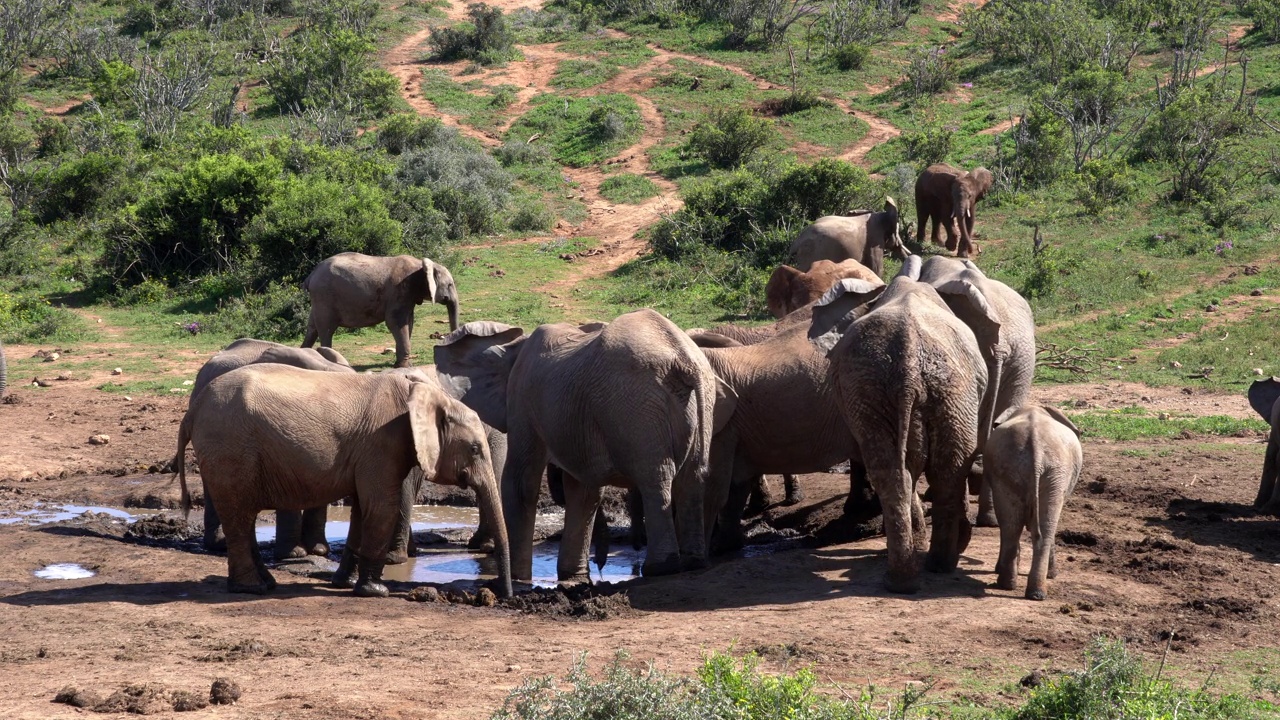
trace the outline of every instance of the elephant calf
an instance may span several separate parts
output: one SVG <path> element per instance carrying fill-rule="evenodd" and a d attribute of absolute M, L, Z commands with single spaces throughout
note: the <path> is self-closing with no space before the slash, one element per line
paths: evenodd
<path fill-rule="evenodd" d="M 880 277 L 856 260 L 847 259 L 838 263 L 828 260 L 817 260 L 806 273 L 788 265 L 782 265 L 775 269 L 765 288 L 768 309 L 773 316 L 780 319 L 788 314 L 817 300 L 840 279 L 853 278 L 881 284 Z"/>
<path fill-rule="evenodd" d="M 883 259 L 886 249 L 900 258 L 904 256 L 898 225 L 900 216 L 893 198 L 886 198 L 883 211 L 849 216 L 823 216 L 800 232 L 791 245 L 789 253 L 795 268 L 808 272 L 817 261 L 825 259 L 835 262 L 851 259 L 855 259 L 878 276 L 883 272 Z"/>
<path fill-rule="evenodd" d="M 1028 406 L 1015 411 L 995 427 L 988 436 L 984 464 L 984 482 L 990 483 L 1000 532 L 1000 543 L 996 587 L 1005 590 L 1014 590 L 1019 561 L 1021 537 L 1024 527 L 1030 531 L 1033 549 L 1033 558 L 1024 597 L 1044 601 L 1046 580 L 1056 575 L 1054 546 L 1058 521 L 1066 498 L 1075 488 L 1082 466 L 1082 451 L 1078 429 L 1061 411 L 1051 407 Z"/>

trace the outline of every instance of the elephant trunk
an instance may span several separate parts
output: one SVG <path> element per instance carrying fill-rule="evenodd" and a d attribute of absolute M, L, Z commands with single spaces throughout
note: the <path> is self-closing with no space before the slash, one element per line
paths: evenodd
<path fill-rule="evenodd" d="M 493 529 L 494 552 L 498 566 L 499 594 L 503 598 L 512 596 L 512 583 L 510 547 L 497 480 L 490 474 L 475 485 L 480 514 L 488 517 L 489 527 Z"/>
<path fill-rule="evenodd" d="M 459 310 L 457 296 L 449 296 L 442 299 L 440 303 L 446 306 L 448 313 L 449 323 L 451 332 L 458 328 L 458 324 Z"/>

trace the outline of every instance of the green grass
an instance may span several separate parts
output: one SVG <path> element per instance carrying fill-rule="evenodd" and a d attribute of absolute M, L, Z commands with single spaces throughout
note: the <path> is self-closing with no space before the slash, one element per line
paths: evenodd
<path fill-rule="evenodd" d="M 660 190 L 656 183 L 644 176 L 632 174 L 618 174 L 605 179 L 600 186 L 600 192 L 603 197 L 611 202 L 623 204 L 637 204 L 651 197 L 658 195 Z"/>
<path fill-rule="evenodd" d="M 587 97 L 572 97 L 554 94 L 543 94 L 532 100 L 533 108 L 514 123 L 506 135 L 507 140 L 527 141 L 535 135 L 539 136 L 537 141 L 549 147 L 553 157 L 561 163 L 573 167 L 583 167 L 601 162 L 612 157 L 635 142 L 643 128 L 638 108 L 632 97 L 621 94 L 610 94 Z"/>
<path fill-rule="evenodd" d="M 593 60 L 583 60 L 571 59 L 563 61 L 558 65 L 555 73 L 550 82 L 552 86 L 561 89 L 585 89 L 601 84 L 617 76 L 620 71 L 619 67 Z"/>
<path fill-rule="evenodd" d="M 1258 418 L 1240 419 L 1222 415 L 1202 416 L 1178 415 L 1163 413 L 1152 413 L 1135 406 L 1118 410 L 1102 412 L 1069 413 L 1070 418 L 1080 429 L 1084 437 L 1123 441 L 1147 438 L 1185 438 L 1198 435 L 1225 437 L 1246 437 L 1268 432 L 1270 426 Z"/>
<path fill-rule="evenodd" d="M 837 153 L 846 150 L 867 134 L 869 127 L 866 123 L 835 107 L 814 107 L 778 118 L 778 124 L 785 134 L 790 133 L 800 140 L 822 147 Z"/>
<path fill-rule="evenodd" d="M 422 95 L 433 103 L 440 112 L 457 117 L 460 122 L 479 128 L 490 128 L 500 124 L 506 108 L 515 101 L 515 87 L 507 85 L 492 87 L 485 86 L 477 80 L 461 83 L 454 82 L 449 76 L 438 70 L 424 70 L 422 78 L 421 89 Z"/>

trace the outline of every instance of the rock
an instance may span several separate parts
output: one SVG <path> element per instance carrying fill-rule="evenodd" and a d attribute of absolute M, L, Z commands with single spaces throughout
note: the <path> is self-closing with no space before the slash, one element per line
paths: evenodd
<path fill-rule="evenodd" d="M 1037 688 L 1045 682 L 1045 674 L 1039 670 L 1034 670 L 1020 680 L 1020 685 L 1029 688 Z"/>
<path fill-rule="evenodd" d="M 1170 364 L 1171 367 L 1175 369 L 1179 369 L 1183 366 L 1180 362 L 1176 361 L 1172 361 Z"/>
<path fill-rule="evenodd" d="M 194 382 L 193 380 L 187 380 L 183 382 L 183 386 L 191 386 L 195 383 Z"/>
<path fill-rule="evenodd" d="M 53 362 L 59 359 L 62 356 L 57 352 L 50 352 L 43 360 L 43 362 Z"/>
<path fill-rule="evenodd" d="M 441 598 L 440 594 L 437 588 L 429 586 L 420 586 L 410 591 L 407 595 L 408 600 L 416 602 L 439 602 Z"/>
<path fill-rule="evenodd" d="M 118 376 L 123 374 L 123 369 L 119 367 L 115 367 L 110 373 L 114 376 Z"/>
<path fill-rule="evenodd" d="M 475 600 L 476 606 L 487 607 L 492 607 L 496 604 L 497 600 L 495 593 L 488 588 L 482 588 L 476 593 Z"/>
<path fill-rule="evenodd" d="M 33 378 L 32 385 L 35 387 L 49 387 L 53 384 L 50 381 L 37 378 Z"/>
<path fill-rule="evenodd" d="M 110 443 L 110 436 L 103 434 L 91 436 L 88 441 L 90 445 L 106 445 Z"/>
<path fill-rule="evenodd" d="M 1215 303 L 1211 303 L 1205 307 L 1205 312 L 1217 312 L 1219 309 L 1219 305 Z"/>
<path fill-rule="evenodd" d="M 1256 376 L 1263 376 L 1264 372 L 1262 368 L 1254 368 L 1252 373 Z"/>
<path fill-rule="evenodd" d="M 1263 295 L 1263 290 L 1259 288 L 1251 291 L 1250 294 L 1251 296 L 1258 297 Z"/>
<path fill-rule="evenodd" d="M 219 705 L 228 705 L 233 704 L 242 696 L 242 691 L 239 685 L 233 681 L 225 678 L 218 678 L 212 684 L 210 691 L 209 699 L 212 704 Z"/>

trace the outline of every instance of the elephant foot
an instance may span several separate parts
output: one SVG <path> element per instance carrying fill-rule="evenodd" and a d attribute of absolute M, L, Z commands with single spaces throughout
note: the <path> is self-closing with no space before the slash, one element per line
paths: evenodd
<path fill-rule="evenodd" d="M 397 565 L 406 563 L 408 560 L 408 554 L 404 550 L 394 549 L 389 551 L 386 558 L 386 565 Z"/>
<path fill-rule="evenodd" d="M 1046 593 L 1041 589 L 1033 589 L 1028 588 L 1025 594 L 1025 598 L 1029 600 L 1042 601 L 1046 599 Z"/>
<path fill-rule="evenodd" d="M 642 567 L 642 574 L 645 576 L 657 576 L 674 574 L 680 572 L 680 557 L 676 554 L 672 554 L 662 559 L 647 559 Z"/>
<path fill-rule="evenodd" d="M 273 552 L 273 556 L 274 560 L 279 561 L 304 558 L 307 554 L 306 549 L 300 546 L 284 547 L 278 545 Z"/>
<path fill-rule="evenodd" d="M 355 586 L 354 578 L 356 565 L 354 555 L 345 550 L 338 567 L 333 574 L 330 583 L 332 587 L 342 589 L 349 589 Z"/>
<path fill-rule="evenodd" d="M 959 529 L 958 548 L 958 553 L 963 553 L 969 545 L 972 537 L 972 526 L 966 521 L 962 522 Z"/>
<path fill-rule="evenodd" d="M 1280 501 L 1273 500 L 1262 504 L 1258 509 L 1258 513 L 1273 516 L 1280 516 Z"/>
<path fill-rule="evenodd" d="M 998 522 L 993 510 L 986 512 L 978 512 L 974 525 L 978 527 L 998 527 Z"/>
<path fill-rule="evenodd" d="M 954 555 L 948 554 L 944 555 L 931 553 L 926 556 L 925 565 L 925 569 L 930 572 L 942 574 L 952 572 L 957 568 L 959 559 L 958 553 Z"/>
<path fill-rule="evenodd" d="M 850 495 L 844 506 L 844 518 L 847 523 L 854 525 L 862 525 L 870 522 L 882 514 L 882 509 L 878 496 L 872 495 L 865 497 L 857 497 Z"/>
<path fill-rule="evenodd" d="M 327 557 L 332 550 L 327 542 L 319 542 L 312 545 L 304 551 L 307 555 L 323 557 Z"/>
<path fill-rule="evenodd" d="M 389 596 L 389 590 L 381 581 L 383 565 L 370 564 L 361 569 L 358 581 L 354 589 L 354 594 L 359 597 L 385 597 Z"/>
<path fill-rule="evenodd" d="M 203 546 L 206 551 L 212 553 L 225 553 L 227 548 L 225 537 L 213 539 L 206 537 L 203 542 Z"/>
<path fill-rule="evenodd" d="M 589 574 L 580 573 L 576 573 L 572 575 L 558 579 L 557 584 L 558 588 L 565 590 L 586 586 L 590 586 L 592 582 Z"/>
<path fill-rule="evenodd" d="M 914 594 L 918 592 L 920 588 L 920 580 L 915 576 L 900 578 L 895 577 L 891 572 L 886 578 L 885 585 L 888 592 L 899 594 Z"/>
<path fill-rule="evenodd" d="M 270 587 L 267 583 L 263 582 L 255 583 L 240 583 L 228 580 L 227 589 L 229 593 L 234 593 L 264 595 L 269 591 Z"/>
<path fill-rule="evenodd" d="M 999 576 L 993 586 L 997 589 L 1007 591 L 1011 591 L 1015 589 L 1015 579 L 1011 576 Z"/>
<path fill-rule="evenodd" d="M 682 571 L 687 571 L 704 569 L 710 566 L 708 560 L 704 557 L 689 555 L 681 555 L 680 559 Z"/>
<path fill-rule="evenodd" d="M 495 545 L 491 536 L 487 533 L 482 533 L 478 531 L 471 536 L 468 541 L 466 547 L 472 550 L 478 550 L 483 552 L 490 553 L 494 551 Z"/>
<path fill-rule="evenodd" d="M 396 368 L 413 368 L 411 361 L 407 357 L 397 359 L 394 366 Z"/>
<path fill-rule="evenodd" d="M 789 492 L 780 504 L 785 507 L 788 507 L 796 505 L 804 501 L 806 497 L 804 492 L 798 489 L 793 492 Z"/>

